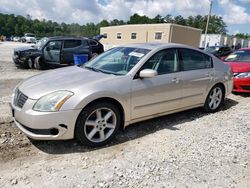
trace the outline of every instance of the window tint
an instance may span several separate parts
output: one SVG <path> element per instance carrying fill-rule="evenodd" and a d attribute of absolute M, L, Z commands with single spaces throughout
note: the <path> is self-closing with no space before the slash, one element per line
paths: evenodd
<path fill-rule="evenodd" d="M 169 50 L 163 50 L 159 52 L 158 52 L 149 59 L 143 66 L 141 70 L 144 69 L 152 69 L 157 71 L 159 75 L 169 73 L 177 72 L 178 70 L 178 62 L 176 50 L 172 49 L 167 49 Z"/>
<path fill-rule="evenodd" d="M 192 70 L 201 69 L 211 68 L 212 66 L 212 58 L 209 56 L 200 52 L 194 50 L 188 49 L 181 49 L 179 50 L 182 58 L 182 67 L 184 71 Z"/>
<path fill-rule="evenodd" d="M 51 41 L 47 44 L 49 45 L 45 48 L 49 49 L 48 48 L 51 50 L 60 50 L 61 49 L 62 41 Z"/>
<path fill-rule="evenodd" d="M 99 44 L 94 40 L 89 40 L 89 45 L 92 46 L 97 46 Z"/>
<path fill-rule="evenodd" d="M 64 48 L 74 48 L 80 46 L 82 44 L 81 40 L 65 40 L 64 43 Z"/>
<path fill-rule="evenodd" d="M 136 37 L 137 33 L 131 33 L 131 39 L 136 39 Z"/>
<path fill-rule="evenodd" d="M 250 50 L 238 50 L 231 54 L 226 58 L 225 59 L 224 61 L 229 62 L 250 62 Z"/>
<path fill-rule="evenodd" d="M 155 39 L 157 40 L 161 40 L 162 38 L 162 32 L 156 32 L 155 35 Z"/>

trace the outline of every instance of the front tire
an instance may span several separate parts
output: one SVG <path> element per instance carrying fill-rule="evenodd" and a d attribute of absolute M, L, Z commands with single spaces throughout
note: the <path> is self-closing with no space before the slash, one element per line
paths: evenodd
<path fill-rule="evenodd" d="M 34 63 L 34 68 L 36 68 L 38 70 L 44 70 L 46 67 L 44 62 L 43 61 L 42 57 L 38 56 L 40 57 L 36 57 Z"/>
<path fill-rule="evenodd" d="M 28 61 L 28 67 L 31 69 L 35 68 L 34 67 L 34 60 L 30 59 Z"/>
<path fill-rule="evenodd" d="M 221 106 L 224 101 L 225 95 L 223 88 L 221 85 L 215 85 L 210 91 L 206 99 L 203 109 L 207 112 L 215 112 L 219 110 Z"/>
<path fill-rule="evenodd" d="M 99 147 L 104 145 L 110 142 L 116 135 L 122 122 L 121 119 L 121 115 L 119 111 L 118 107 L 108 102 L 99 102 L 92 105 L 86 107 L 80 114 L 77 121 L 76 125 L 75 134 L 77 139 L 83 144 L 92 147 Z"/>

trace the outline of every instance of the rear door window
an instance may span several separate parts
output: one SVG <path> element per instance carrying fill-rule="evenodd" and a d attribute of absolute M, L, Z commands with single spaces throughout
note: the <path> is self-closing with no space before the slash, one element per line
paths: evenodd
<path fill-rule="evenodd" d="M 82 42 L 81 40 L 65 40 L 64 43 L 64 48 L 74 48 L 80 46 L 81 46 Z"/>
<path fill-rule="evenodd" d="M 89 45 L 92 46 L 98 46 L 98 42 L 94 40 L 89 40 Z"/>
<path fill-rule="evenodd" d="M 200 52 L 194 50 L 188 49 L 179 49 L 180 55 L 182 62 L 182 70 L 185 71 L 193 70 L 202 69 L 212 68 L 212 58 L 209 56 Z"/>

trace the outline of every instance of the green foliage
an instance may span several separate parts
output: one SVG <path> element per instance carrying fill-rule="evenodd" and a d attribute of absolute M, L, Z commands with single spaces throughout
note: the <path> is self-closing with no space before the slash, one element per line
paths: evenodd
<path fill-rule="evenodd" d="M 236 36 L 234 37 L 237 37 L 245 39 L 250 39 L 250 34 L 245 33 L 247 34 L 239 33 L 238 33 L 234 35 Z"/>
<path fill-rule="evenodd" d="M 11 36 L 23 36 L 23 34 L 28 32 L 33 33 L 38 37 L 48 36 L 71 35 L 83 36 L 87 36 L 91 37 L 100 33 L 100 27 L 113 26 L 117 25 L 132 24 L 140 24 L 163 23 L 172 23 L 189 26 L 197 28 L 202 29 L 204 34 L 207 20 L 207 16 L 198 15 L 196 16 L 191 16 L 184 18 L 180 15 L 174 16 L 167 14 L 164 18 L 160 15 L 155 16 L 154 18 L 150 18 L 145 15 L 141 16 L 137 13 L 131 16 L 129 20 L 126 22 L 122 20 L 115 19 L 110 21 L 106 20 L 103 20 L 97 24 L 92 23 L 88 23 L 84 25 L 80 25 L 75 23 L 70 24 L 53 22 L 54 21 L 42 19 L 44 20 L 32 19 L 31 15 L 26 15 L 26 17 L 20 16 L 16 16 L 13 14 L 9 15 L 0 13 L 0 35 Z M 208 33 L 223 34 L 227 32 L 226 25 L 221 16 L 211 15 L 209 26 L 208 29 Z M 239 36 L 245 37 L 249 37 L 249 35 L 239 34 Z"/>

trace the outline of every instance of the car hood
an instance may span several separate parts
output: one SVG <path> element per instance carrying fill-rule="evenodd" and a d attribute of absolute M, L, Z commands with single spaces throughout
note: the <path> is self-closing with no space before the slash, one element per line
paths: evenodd
<path fill-rule="evenodd" d="M 118 77 L 116 76 L 99 72 L 96 72 L 82 68 L 74 66 L 71 67 L 61 68 L 37 75 L 32 77 L 25 80 L 18 86 L 19 90 L 32 99 L 38 99 L 43 96 L 52 92 L 60 90 L 67 90 L 72 91 L 76 93 L 81 89 L 79 88 L 85 87 L 92 84 L 105 82 L 110 79 L 115 79 Z"/>
<path fill-rule="evenodd" d="M 250 62 L 223 62 L 227 64 L 231 67 L 232 72 L 236 73 L 245 72 L 249 72 L 250 70 Z"/>
<path fill-rule="evenodd" d="M 38 49 L 34 47 L 28 46 L 26 47 L 19 47 L 14 49 L 14 51 L 24 52 L 25 51 L 37 51 Z"/>

